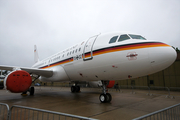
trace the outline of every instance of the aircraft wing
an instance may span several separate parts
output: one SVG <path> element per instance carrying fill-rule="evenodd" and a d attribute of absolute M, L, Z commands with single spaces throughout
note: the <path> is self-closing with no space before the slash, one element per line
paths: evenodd
<path fill-rule="evenodd" d="M 11 71 L 19 69 L 23 70 L 31 74 L 34 74 L 46 77 L 51 77 L 53 75 L 53 71 L 51 70 L 44 69 L 30 68 L 21 67 L 11 66 L 1 66 L 0 64 L 0 69 L 5 70 Z"/>

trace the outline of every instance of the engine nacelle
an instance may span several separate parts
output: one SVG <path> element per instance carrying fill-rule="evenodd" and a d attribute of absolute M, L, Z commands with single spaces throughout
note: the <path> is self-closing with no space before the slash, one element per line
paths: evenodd
<path fill-rule="evenodd" d="M 89 86 L 94 87 L 99 87 L 103 85 L 101 81 L 91 81 L 90 83 L 89 81 Z M 107 88 L 112 88 L 114 86 L 115 82 L 116 81 L 110 81 L 108 82 L 107 80 Z"/>
<path fill-rule="evenodd" d="M 29 73 L 25 71 L 21 70 L 16 70 L 18 71 L 13 71 L 6 76 L 4 82 L 4 84 L 5 88 L 11 92 L 15 93 L 19 93 L 27 91 L 31 85 L 32 81 L 32 79 Z"/>

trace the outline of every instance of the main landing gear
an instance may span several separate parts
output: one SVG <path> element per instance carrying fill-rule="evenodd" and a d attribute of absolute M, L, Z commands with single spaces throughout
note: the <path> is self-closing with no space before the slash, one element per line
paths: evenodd
<path fill-rule="evenodd" d="M 76 92 L 80 92 L 80 86 L 71 86 L 71 92 L 74 93 Z"/>
<path fill-rule="evenodd" d="M 30 92 L 30 95 L 34 95 L 34 91 L 35 91 L 34 87 L 30 87 L 28 91 Z"/>
<path fill-rule="evenodd" d="M 102 87 L 101 85 L 102 89 L 102 92 L 99 97 L 100 102 L 103 103 L 107 103 L 111 102 L 112 98 L 111 94 L 106 92 L 108 92 L 108 91 L 107 87 L 109 83 L 109 81 L 103 81 L 102 79 Z M 73 86 L 71 86 L 71 92 L 73 93 L 80 92 L 80 86 L 76 85 L 79 83 L 75 83 L 75 85 Z"/>
<path fill-rule="evenodd" d="M 109 103 L 112 99 L 112 98 L 111 94 L 107 93 L 108 89 L 107 91 L 107 86 L 109 82 L 110 81 L 102 81 L 102 85 L 103 83 L 102 88 L 103 89 L 102 92 L 104 93 L 100 94 L 99 99 L 101 103 Z"/>
<path fill-rule="evenodd" d="M 27 94 L 28 91 L 32 97 L 33 94 L 34 96 L 34 91 L 35 91 L 34 87 L 30 87 L 29 89 L 21 94 L 22 96 L 26 96 Z"/>
<path fill-rule="evenodd" d="M 75 83 L 75 86 L 71 86 L 71 91 L 72 93 L 79 92 L 80 92 L 80 86 L 76 85 L 79 83 Z"/>
<path fill-rule="evenodd" d="M 32 97 L 32 95 L 34 95 L 35 90 L 33 85 L 32 87 L 31 87 L 26 91 L 21 94 L 22 96 L 26 96 L 28 91 Z M 34 83 L 40 76 L 39 75 L 36 77 L 32 75 L 32 76 L 36 78 L 31 82 Z"/>

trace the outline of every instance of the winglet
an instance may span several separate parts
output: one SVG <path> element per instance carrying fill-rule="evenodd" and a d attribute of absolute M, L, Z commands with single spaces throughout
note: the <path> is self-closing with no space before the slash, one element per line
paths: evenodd
<path fill-rule="evenodd" d="M 36 64 L 39 60 L 39 58 L 37 48 L 35 44 L 34 47 L 34 61 Z"/>

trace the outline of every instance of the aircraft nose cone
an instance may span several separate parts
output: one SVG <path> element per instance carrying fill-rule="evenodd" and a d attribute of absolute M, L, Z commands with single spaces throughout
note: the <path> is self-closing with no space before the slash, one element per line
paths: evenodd
<path fill-rule="evenodd" d="M 166 47 L 159 46 L 161 47 L 153 47 L 150 49 L 149 50 L 149 58 L 151 66 L 153 72 L 157 72 L 162 70 L 168 67 L 175 61 L 177 57 L 177 53 L 176 52 L 172 47 L 167 45 L 168 44 L 164 44 L 168 46 L 167 47 L 165 46 Z"/>

